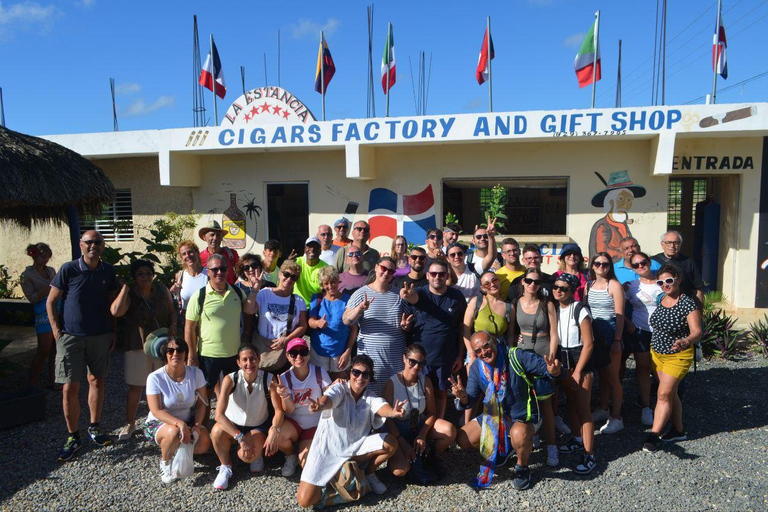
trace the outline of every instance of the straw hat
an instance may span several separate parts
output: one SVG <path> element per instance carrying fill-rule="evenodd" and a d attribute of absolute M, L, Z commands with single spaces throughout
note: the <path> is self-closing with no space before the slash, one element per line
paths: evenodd
<path fill-rule="evenodd" d="M 222 233 L 222 236 L 228 232 L 220 227 L 219 221 L 211 220 L 208 225 L 200 229 L 198 233 L 199 238 L 205 241 L 205 236 L 208 232 L 217 231 Z"/>

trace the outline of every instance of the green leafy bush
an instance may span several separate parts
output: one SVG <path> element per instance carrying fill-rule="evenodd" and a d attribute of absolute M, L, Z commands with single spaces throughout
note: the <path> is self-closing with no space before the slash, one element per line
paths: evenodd
<path fill-rule="evenodd" d="M 491 190 L 491 194 L 487 209 L 485 213 L 486 217 L 490 217 L 492 220 L 497 218 L 496 226 L 497 230 L 504 227 L 507 219 L 506 213 L 507 200 L 508 202 L 507 188 L 497 183 Z"/>
<path fill-rule="evenodd" d="M 763 319 L 759 320 L 755 323 L 750 324 L 746 337 L 748 341 L 752 343 L 755 350 L 765 358 L 768 358 L 768 315 L 764 315 Z"/>
<path fill-rule="evenodd" d="M 731 315 L 727 315 L 721 308 L 707 308 L 705 300 L 705 306 L 702 321 L 702 337 L 700 342 L 704 356 L 710 358 L 714 356 L 725 358 L 733 357 L 741 348 L 741 342 L 745 340 L 746 334 L 743 330 L 733 329 L 736 321 Z"/>

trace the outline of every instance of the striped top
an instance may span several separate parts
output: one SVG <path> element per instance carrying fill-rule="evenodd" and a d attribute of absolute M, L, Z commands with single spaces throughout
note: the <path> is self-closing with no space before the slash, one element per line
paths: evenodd
<path fill-rule="evenodd" d="M 373 299 L 368 310 L 364 311 L 358 322 L 360 328 L 357 340 L 358 353 L 368 355 L 374 362 L 375 381 L 369 384 L 368 389 L 380 396 L 383 386 L 390 377 L 403 369 L 403 362 L 402 355 L 406 345 L 405 334 L 400 327 L 401 316 L 406 310 L 410 312 L 410 307 L 404 303 L 397 292 L 393 289 L 383 293 L 378 293 L 367 285 L 357 290 L 351 297 L 347 304 L 347 309 L 355 309 L 364 301 L 366 294 L 369 301 Z"/>
<path fill-rule="evenodd" d="M 613 298 L 609 293 L 607 288 L 602 290 L 596 289 L 591 285 L 590 285 L 588 293 L 588 302 L 593 318 L 599 319 L 610 320 L 614 319 L 616 315 L 615 310 L 615 306 Z"/>

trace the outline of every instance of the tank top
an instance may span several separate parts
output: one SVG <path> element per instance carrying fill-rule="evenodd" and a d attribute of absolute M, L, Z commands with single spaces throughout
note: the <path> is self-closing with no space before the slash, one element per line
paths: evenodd
<path fill-rule="evenodd" d="M 405 401 L 404 410 L 407 418 L 412 408 L 418 408 L 420 414 L 423 414 L 426 408 L 425 386 L 424 382 L 425 374 L 420 374 L 417 381 L 414 385 L 406 387 L 401 380 L 398 374 L 394 374 L 391 378 L 394 384 L 393 401 Z"/>
<path fill-rule="evenodd" d="M 180 296 L 182 304 L 181 303 L 182 310 L 186 310 L 188 302 L 191 297 L 196 291 L 205 286 L 208 282 L 207 269 L 203 266 L 201 273 L 193 277 L 185 270 L 182 271 Z"/>
<path fill-rule="evenodd" d="M 264 388 L 264 371 L 259 369 L 257 377 L 252 386 L 252 390 L 248 393 L 248 384 L 241 370 L 237 371 L 228 375 L 234 382 L 236 372 L 238 376 L 237 382 L 233 391 L 229 398 L 225 415 L 234 425 L 253 427 L 258 426 L 268 420 L 268 408 Z"/>
<path fill-rule="evenodd" d="M 607 288 L 603 290 L 596 290 L 590 285 L 588 293 L 588 302 L 593 318 L 608 320 L 614 319 L 616 315 L 615 310 L 615 306 L 613 298 L 609 293 Z"/>
<path fill-rule="evenodd" d="M 509 325 L 505 315 L 499 315 L 493 311 L 488 302 L 486 302 L 485 306 L 479 311 L 477 317 L 474 321 L 474 332 L 484 331 L 488 332 L 496 337 L 501 337 L 505 335 Z"/>
<path fill-rule="evenodd" d="M 536 322 L 537 340 L 549 340 L 549 330 L 547 327 L 548 314 L 546 310 L 542 308 L 542 302 L 546 305 L 546 301 L 542 301 L 537 305 L 537 310 L 534 314 L 529 314 L 524 311 L 518 300 L 516 312 L 516 319 L 524 342 L 532 342 L 532 336 L 534 324 L 534 319 Z M 523 330 L 530 334 L 522 334 Z M 547 336 L 542 336 L 543 333 Z"/>

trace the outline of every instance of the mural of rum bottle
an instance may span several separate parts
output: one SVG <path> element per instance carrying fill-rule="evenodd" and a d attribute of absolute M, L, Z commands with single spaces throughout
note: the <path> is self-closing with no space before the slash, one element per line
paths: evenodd
<path fill-rule="evenodd" d="M 223 212 L 222 226 L 226 233 L 223 239 L 223 245 L 233 249 L 243 249 L 246 245 L 246 221 L 245 214 L 238 207 L 236 201 L 236 194 L 232 193 L 230 196 L 230 207 Z"/>

